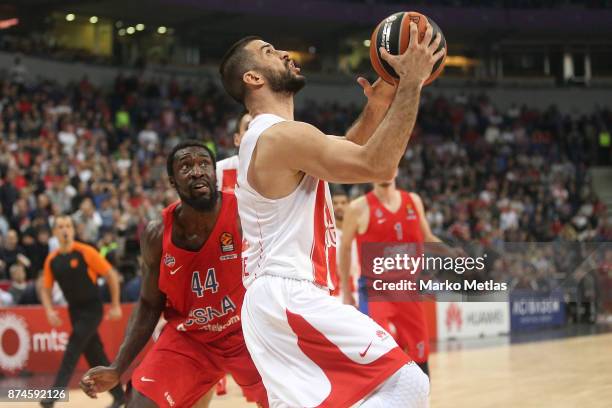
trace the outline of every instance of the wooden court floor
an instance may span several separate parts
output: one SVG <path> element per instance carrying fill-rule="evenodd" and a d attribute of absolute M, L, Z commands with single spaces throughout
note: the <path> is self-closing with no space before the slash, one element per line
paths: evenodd
<path fill-rule="evenodd" d="M 498 346 L 486 348 L 433 353 L 430 358 L 432 377 L 431 408 L 521 407 L 588 408 L 612 407 L 612 333 L 540 342 Z M 98 400 L 91 400 L 79 390 L 73 390 L 70 396 L 71 402 L 55 404 L 57 408 L 106 407 L 110 402 L 110 396 L 102 394 Z M 212 408 L 230 408 L 255 407 L 243 400 L 236 385 L 232 381 L 227 395 L 213 399 Z M 37 407 L 38 404 L 0 403 L 2 407 L 12 408 L 25 407 Z"/>

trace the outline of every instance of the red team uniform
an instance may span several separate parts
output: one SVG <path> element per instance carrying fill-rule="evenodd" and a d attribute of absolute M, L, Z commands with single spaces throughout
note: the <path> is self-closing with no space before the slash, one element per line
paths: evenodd
<path fill-rule="evenodd" d="M 166 296 L 165 318 L 168 322 L 157 341 L 133 374 L 132 383 L 136 389 L 161 407 L 191 407 L 228 372 L 241 387 L 248 400 L 267 404 L 266 392 L 260 377 L 250 357 L 243 338 L 240 315 L 245 291 L 242 281 L 241 249 L 241 232 L 237 223 L 237 204 L 234 194 L 222 193 L 222 206 L 213 230 L 200 250 L 196 252 L 176 247 L 172 242 L 172 234 L 174 211 L 179 203 L 175 203 L 163 210 L 163 248 L 159 279 L 159 288 Z"/>
<path fill-rule="evenodd" d="M 404 349 L 417 363 L 423 363 L 428 360 L 429 350 L 429 339 L 423 303 L 417 301 L 399 302 L 380 302 L 376 301 L 368 302 L 368 296 L 363 275 L 360 279 L 359 298 L 359 307 L 362 312 L 367 314 L 375 321 L 392 334 L 400 347 Z M 390 212 L 378 199 L 372 191 L 365 196 L 369 207 L 369 218 L 368 229 L 362 234 L 356 234 L 359 259 L 363 259 L 362 248 L 363 243 L 396 243 L 400 242 L 421 244 L 417 246 L 422 248 L 424 240 L 420 225 L 419 213 L 409 193 L 401 190 L 401 205 L 395 213 Z"/>

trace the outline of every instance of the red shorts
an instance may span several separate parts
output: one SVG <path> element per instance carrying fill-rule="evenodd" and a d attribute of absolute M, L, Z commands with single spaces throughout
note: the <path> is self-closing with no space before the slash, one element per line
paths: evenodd
<path fill-rule="evenodd" d="M 413 360 L 418 363 L 423 363 L 428 360 L 429 352 L 429 339 L 424 305 L 420 302 L 368 302 L 368 315 L 394 337 L 399 346 L 406 351 Z"/>
<path fill-rule="evenodd" d="M 236 331 L 216 340 L 209 342 L 197 341 L 197 333 L 180 332 L 168 325 L 163 330 L 159 338 L 132 375 L 132 386 L 145 396 L 153 401 L 160 407 L 191 407 L 216 384 L 226 373 L 230 373 L 241 388 L 247 400 L 257 402 L 267 407 L 267 394 L 261 378 L 248 353 L 241 330 Z"/>

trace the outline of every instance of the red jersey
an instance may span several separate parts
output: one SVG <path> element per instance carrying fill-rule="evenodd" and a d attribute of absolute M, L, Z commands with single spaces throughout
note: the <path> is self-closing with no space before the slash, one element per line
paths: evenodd
<path fill-rule="evenodd" d="M 159 289 L 166 294 L 166 306 L 163 315 L 170 325 L 180 331 L 198 331 L 198 340 L 211 341 L 241 328 L 240 312 L 245 292 L 242 282 L 241 251 L 241 235 L 238 224 L 237 202 L 234 194 L 222 193 L 222 204 L 215 226 L 203 246 L 197 252 L 180 248 L 174 245 L 171 238 L 174 218 L 174 211 L 180 202 L 176 202 L 164 209 L 162 213 L 164 225 L 162 258 L 160 266 Z"/>
<path fill-rule="evenodd" d="M 392 334 L 398 343 L 418 364 L 427 361 L 429 353 L 429 338 L 424 306 L 421 301 L 409 300 L 399 292 L 394 292 L 384 300 L 375 298 L 367 288 L 368 271 L 362 270 L 362 278 L 360 278 L 360 310 L 368 315 L 375 321 Z M 418 210 L 408 192 L 400 191 L 401 197 L 401 203 L 399 208 L 394 214 L 385 207 L 372 192 L 366 195 L 370 213 L 368 227 L 364 234 L 357 234 L 357 244 L 360 263 L 363 259 L 362 248 L 363 243 L 391 243 L 376 250 L 384 250 L 384 254 L 376 254 L 391 258 L 397 254 L 413 256 L 422 256 L 424 239 L 421 229 Z M 399 278 L 414 279 L 417 275 L 399 274 Z M 399 303 L 394 297 L 400 293 Z M 385 280 L 392 281 L 394 277 L 386 277 Z"/>
<path fill-rule="evenodd" d="M 388 243 L 398 242 L 417 243 L 422 244 L 424 240 L 420 225 L 419 215 L 416 207 L 409 193 L 405 191 L 400 190 L 401 198 L 401 203 L 399 209 L 394 213 L 388 210 L 379 200 L 373 192 L 366 194 L 366 198 L 370 211 L 368 229 L 362 234 L 357 234 L 357 244 L 359 256 L 361 260 L 361 248 L 362 244 L 367 242 Z"/>

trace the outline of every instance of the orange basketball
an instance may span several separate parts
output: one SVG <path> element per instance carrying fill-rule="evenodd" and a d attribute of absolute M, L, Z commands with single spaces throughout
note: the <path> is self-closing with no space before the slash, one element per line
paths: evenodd
<path fill-rule="evenodd" d="M 399 78 L 395 71 L 380 55 L 379 47 L 384 47 L 391 55 L 400 55 L 407 49 L 410 37 L 410 21 L 416 23 L 419 35 L 419 41 L 423 40 L 426 30 L 428 21 L 432 26 L 433 30 L 432 42 L 436 34 L 440 32 L 441 40 L 438 50 L 444 49 L 444 54 L 434 65 L 431 74 L 424 83 L 426 85 L 430 83 L 438 77 L 443 69 L 447 53 L 445 37 L 438 26 L 433 20 L 418 12 L 410 11 L 408 12 L 398 12 L 384 19 L 376 28 L 372 33 L 370 47 L 370 56 L 372 65 L 374 69 L 383 80 L 389 83 L 395 83 Z"/>

